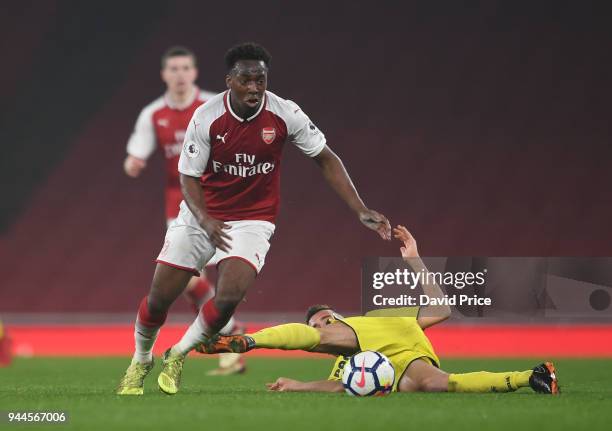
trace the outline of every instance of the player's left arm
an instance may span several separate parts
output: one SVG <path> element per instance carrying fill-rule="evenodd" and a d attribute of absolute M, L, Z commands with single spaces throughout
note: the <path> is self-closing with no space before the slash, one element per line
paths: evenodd
<path fill-rule="evenodd" d="M 403 242 L 403 246 L 400 249 L 403 259 L 409 264 L 414 272 L 422 272 L 426 274 L 428 270 L 419 255 L 416 241 L 410 232 L 403 225 L 399 225 L 393 229 L 394 237 Z M 429 327 L 448 319 L 451 315 L 450 305 L 442 304 L 431 305 L 420 307 L 417 318 L 417 322 L 422 329 Z M 431 298 L 443 299 L 445 295 L 439 285 L 435 281 L 430 283 L 428 282 L 421 284 L 424 294 Z"/>
<path fill-rule="evenodd" d="M 340 158 L 326 145 L 325 145 L 321 152 L 313 158 L 320 168 L 325 179 L 332 188 L 341 198 L 358 216 L 361 222 L 367 227 L 378 232 L 381 237 L 386 240 L 391 240 L 391 228 L 388 219 L 382 214 L 366 207 L 359 195 L 353 183 Z"/>
<path fill-rule="evenodd" d="M 290 140 L 306 155 L 313 158 L 320 168 L 324 177 L 330 186 L 357 215 L 362 223 L 370 229 L 377 231 L 384 240 L 391 240 L 391 229 L 388 219 L 378 212 L 367 208 L 358 193 L 342 161 L 326 144 L 326 139 L 322 131 L 318 129 L 304 112 L 293 102 L 285 101 L 287 128 Z"/>
<path fill-rule="evenodd" d="M 304 382 L 283 377 L 279 377 L 275 382 L 265 384 L 270 391 L 289 392 L 343 392 L 344 390 L 342 382 L 335 380 L 327 380 Z"/>

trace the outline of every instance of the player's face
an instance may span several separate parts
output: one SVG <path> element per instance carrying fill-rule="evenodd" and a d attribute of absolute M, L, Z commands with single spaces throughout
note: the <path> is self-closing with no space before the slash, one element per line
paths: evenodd
<path fill-rule="evenodd" d="M 309 320 L 308 325 L 315 328 L 320 328 L 330 324 L 335 318 L 332 310 L 326 309 L 327 310 L 322 310 L 314 314 Z"/>
<path fill-rule="evenodd" d="M 239 60 L 235 65 L 226 78 L 227 87 L 231 90 L 233 107 L 240 112 L 251 112 L 257 110 L 263 99 L 267 86 L 267 68 L 263 61 L 249 60 Z"/>
<path fill-rule="evenodd" d="M 177 94 L 184 93 L 191 90 L 197 77 L 198 72 L 196 66 L 195 68 L 194 59 L 190 56 L 177 56 L 168 58 L 164 67 L 161 72 L 162 79 L 166 84 L 170 92 Z"/>

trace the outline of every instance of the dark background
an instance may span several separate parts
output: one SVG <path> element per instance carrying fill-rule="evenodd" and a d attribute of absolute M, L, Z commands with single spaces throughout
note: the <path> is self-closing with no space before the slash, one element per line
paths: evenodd
<path fill-rule="evenodd" d="M 170 44 L 191 46 L 200 57 L 200 86 L 217 92 L 224 89 L 223 54 L 231 45 L 251 39 L 264 45 L 273 54 L 270 90 L 297 102 L 326 134 L 330 146 L 341 156 L 367 205 L 386 214 L 394 224 L 406 224 L 416 236 L 422 256 L 610 256 L 612 231 L 610 120 L 612 30 L 607 13 L 590 2 L 433 1 L 399 2 L 181 2 L 85 2 L 48 0 L 3 4 L 0 27 L 3 58 L 0 73 L 1 202 L 0 223 L 0 311 L 133 311 L 148 287 L 165 229 L 163 209 L 163 167 L 159 154 L 139 181 L 127 178 L 122 171 L 125 145 L 140 109 L 164 92 L 159 76 L 159 56 Z M 283 164 L 281 213 L 267 263 L 241 310 L 252 311 L 300 310 L 315 302 L 329 302 L 343 309 L 358 310 L 360 301 L 360 267 L 363 256 L 396 256 L 399 244 L 387 244 L 365 229 L 325 184 L 314 163 L 288 147 Z"/>

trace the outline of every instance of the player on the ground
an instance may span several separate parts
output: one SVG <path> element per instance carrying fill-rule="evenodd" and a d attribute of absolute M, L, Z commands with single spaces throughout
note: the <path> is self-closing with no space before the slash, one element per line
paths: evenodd
<path fill-rule="evenodd" d="M 264 48 L 251 42 L 230 48 L 225 57 L 228 72 L 226 77 L 227 91 L 214 97 L 196 110 L 187 130 L 179 164 L 180 180 L 184 197 L 178 217 L 169 228 L 159 257 L 149 294 L 141 302 L 137 320 L 147 332 L 136 332 L 136 354 L 118 389 L 119 394 L 143 394 L 143 380 L 153 367 L 152 358 L 141 353 L 150 351 L 171 304 L 182 292 L 193 274 L 198 274 L 215 253 L 219 272 L 216 295 L 202 306 L 199 314 L 180 341 L 165 352 L 158 384 L 164 393 L 173 394 L 178 391 L 183 364 L 187 353 L 220 330 L 228 321 L 263 267 L 275 226 L 280 200 L 280 171 L 281 155 L 285 143 L 291 143 L 317 163 L 325 179 L 365 226 L 376 231 L 385 239 L 390 240 L 391 230 L 386 216 L 365 207 L 339 157 L 327 146 L 325 137 L 298 105 L 266 90 L 270 56 Z"/>
<path fill-rule="evenodd" d="M 147 160 L 158 149 L 162 152 L 166 166 L 165 207 L 167 227 L 178 216 L 180 203 L 182 199 L 178 169 L 178 164 L 186 129 L 196 109 L 217 94 L 199 89 L 196 83 L 198 76 L 197 59 L 192 50 L 181 46 L 173 46 L 166 50 L 161 58 L 161 78 L 166 86 L 166 93 L 146 106 L 140 113 L 133 132 L 127 144 L 127 155 L 124 162 L 125 173 L 132 178 L 138 178 L 147 165 Z M 214 289 L 203 271 L 201 277 L 192 277 L 183 293 L 197 315 L 201 306 L 214 295 Z M 244 360 L 237 354 L 220 355 L 219 369 L 211 370 L 209 374 L 224 375 L 243 372 L 245 368 Z M 240 325 L 232 318 L 221 332 L 228 334 L 241 329 Z M 150 352 L 144 352 L 147 359 Z"/>
<path fill-rule="evenodd" d="M 494 373 L 485 371 L 458 374 L 445 372 L 439 368 L 440 362 L 423 330 L 448 318 L 451 313 L 449 305 L 424 306 L 419 309 L 414 307 L 405 311 L 414 311 L 414 317 L 375 317 L 365 316 L 344 318 L 324 304 L 309 308 L 306 318 L 307 325 L 295 323 L 267 328 L 253 334 L 224 336 L 216 335 L 197 348 L 208 353 L 231 352 L 244 352 L 257 348 L 272 348 L 290 350 L 301 350 L 339 355 L 328 380 L 304 382 L 282 377 L 267 385 L 271 391 L 311 391 L 340 392 L 344 390 L 341 380 L 344 366 L 351 355 L 364 350 L 377 351 L 387 356 L 395 369 L 397 377 L 393 386 L 393 391 L 412 392 L 417 391 L 434 392 L 508 392 L 529 386 L 538 393 L 559 394 L 559 388 L 553 364 L 548 362 L 539 365 L 531 370 Z M 397 226 L 393 234 L 404 243 L 400 253 L 415 271 L 427 271 L 419 257 L 416 241 L 404 226 Z M 444 298 L 444 293 L 436 283 L 422 285 L 425 294 L 432 298 Z"/>

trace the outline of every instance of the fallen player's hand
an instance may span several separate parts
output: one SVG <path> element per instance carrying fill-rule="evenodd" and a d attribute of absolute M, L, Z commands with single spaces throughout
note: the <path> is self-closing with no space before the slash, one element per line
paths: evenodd
<path fill-rule="evenodd" d="M 224 231 L 230 228 L 230 226 L 223 222 L 210 217 L 208 217 L 200 222 L 200 226 L 205 230 L 207 234 L 209 239 L 215 247 L 225 252 L 229 251 L 230 246 L 227 240 L 231 241 L 231 237 Z"/>
<path fill-rule="evenodd" d="M 393 229 L 394 237 L 398 239 L 404 243 L 404 246 L 400 248 L 401 254 L 404 259 L 419 257 L 419 255 L 416 241 L 412 235 L 407 229 L 407 228 L 401 225 L 399 225 Z"/>
<path fill-rule="evenodd" d="M 373 210 L 367 209 L 360 212 L 359 217 L 360 221 L 367 227 L 370 229 L 377 231 L 380 236 L 385 240 L 391 240 L 391 227 L 389 222 L 387 218 L 383 215 Z"/>
<path fill-rule="evenodd" d="M 289 392 L 290 391 L 298 391 L 302 382 L 288 378 L 280 377 L 273 383 L 266 383 L 268 390 L 273 391 L 281 391 L 279 392 L 285 391 Z"/>

